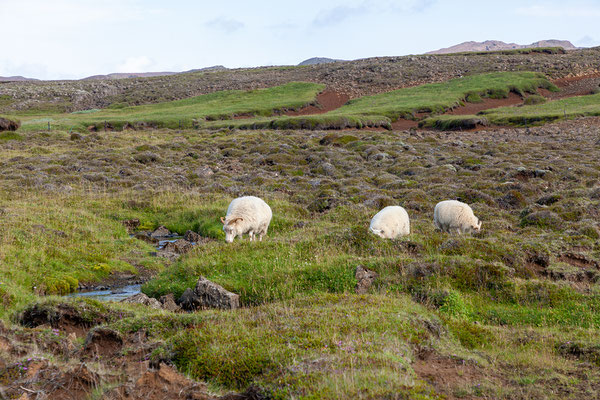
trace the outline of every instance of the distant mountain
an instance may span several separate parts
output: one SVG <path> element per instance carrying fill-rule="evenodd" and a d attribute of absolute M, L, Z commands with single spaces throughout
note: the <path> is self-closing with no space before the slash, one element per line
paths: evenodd
<path fill-rule="evenodd" d="M 21 76 L 1 77 L 0 75 L 0 82 L 4 82 L 21 81 L 38 81 L 38 79 L 30 78 L 28 78 Z"/>
<path fill-rule="evenodd" d="M 221 65 L 217 65 L 219 66 L 214 66 L 180 72 L 155 72 L 133 73 L 113 73 L 105 75 L 99 75 L 89 76 L 80 80 L 106 80 L 115 79 L 138 78 L 165 76 L 175 75 L 177 74 L 193 72 L 209 72 L 223 70 L 227 70 L 227 68 Z"/>
<path fill-rule="evenodd" d="M 217 65 L 215 66 L 207 67 L 198 69 L 194 69 L 182 72 L 181 73 L 203 72 L 212 72 L 228 70 L 229 69 L 221 65 Z"/>
<path fill-rule="evenodd" d="M 177 72 L 147 72 L 143 73 L 113 73 L 105 75 L 99 75 L 89 76 L 80 80 L 104 80 L 117 79 L 136 78 L 151 77 L 160 76 L 164 76 L 177 74 Z"/>
<path fill-rule="evenodd" d="M 305 60 L 298 64 L 298 66 L 313 65 L 317 64 L 332 63 L 336 62 L 345 61 L 346 60 L 335 59 L 320 57 L 316 57 Z"/>
<path fill-rule="evenodd" d="M 501 41 L 491 40 L 480 42 L 470 41 L 446 48 L 444 48 L 426 53 L 427 54 L 446 54 L 464 52 L 496 51 L 503 50 L 546 47 L 561 47 L 566 50 L 573 50 L 577 48 L 571 42 L 564 40 L 543 40 L 527 45 L 521 45 L 514 43 L 506 43 Z"/>

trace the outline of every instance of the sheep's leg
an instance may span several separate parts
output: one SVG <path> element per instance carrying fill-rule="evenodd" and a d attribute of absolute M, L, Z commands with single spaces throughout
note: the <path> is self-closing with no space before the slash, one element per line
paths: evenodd
<path fill-rule="evenodd" d="M 250 231 L 249 233 L 250 241 L 254 241 L 255 237 L 254 231 Z"/>

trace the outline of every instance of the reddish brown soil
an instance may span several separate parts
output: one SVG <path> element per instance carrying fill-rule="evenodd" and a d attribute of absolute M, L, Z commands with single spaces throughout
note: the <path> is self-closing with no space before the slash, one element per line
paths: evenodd
<path fill-rule="evenodd" d="M 23 328 L 17 329 L 7 328 L 0 322 L 0 391 L 0 398 L 31 400 L 51 399 L 56 400 L 78 400 L 88 398 L 97 388 L 111 386 L 110 390 L 102 394 L 102 399 L 119 400 L 125 399 L 164 400 L 178 399 L 213 400 L 242 400 L 256 398 L 251 390 L 242 394 L 233 393 L 222 397 L 216 397 L 210 394 L 204 384 L 190 379 L 179 373 L 174 368 L 161 363 L 155 366 L 148 361 L 157 344 L 148 341 L 145 332 L 141 331 L 130 334 L 123 338 L 116 332 L 105 328 L 97 328 L 92 330 L 83 346 L 74 340 L 75 336 L 55 333 L 50 335 L 40 334 L 45 328 Z M 62 320 L 68 315 L 62 312 L 60 320 L 55 322 L 59 326 L 65 325 Z M 40 350 L 51 353 L 51 357 L 39 357 Z M 81 318 L 71 318 L 68 324 L 84 320 Z M 80 322 L 78 330 L 87 330 L 87 326 Z"/>
<path fill-rule="evenodd" d="M 399 119 L 392 123 L 392 129 L 395 130 L 401 130 L 416 129 L 418 126 L 418 121 L 405 119 L 403 118 L 399 118 Z"/>
<path fill-rule="evenodd" d="M 428 355 L 423 359 L 417 360 L 413 365 L 414 371 L 419 377 L 432 385 L 438 393 L 445 395 L 447 399 L 457 399 L 454 394 L 459 389 L 471 388 L 490 380 L 484 373 L 483 369 L 468 361 L 435 355 Z M 470 396 L 461 396 L 460 399 L 472 399 L 477 398 Z"/>
<path fill-rule="evenodd" d="M 500 99 L 496 99 L 484 98 L 482 102 L 478 103 L 467 103 L 463 106 L 457 107 L 445 113 L 445 114 L 456 115 L 472 115 L 476 114 L 481 111 L 495 108 L 516 105 L 523 103 L 523 99 L 517 94 L 511 92 L 507 98 Z"/>
<path fill-rule="evenodd" d="M 326 89 L 317 95 L 316 101 L 317 105 L 310 105 L 303 107 L 299 110 L 291 110 L 284 113 L 284 115 L 291 116 L 322 114 L 336 109 L 342 107 L 349 99 L 349 95 Z"/>

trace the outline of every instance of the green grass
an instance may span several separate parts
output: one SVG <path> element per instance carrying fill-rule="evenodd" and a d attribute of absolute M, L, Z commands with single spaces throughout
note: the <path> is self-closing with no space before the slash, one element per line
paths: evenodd
<path fill-rule="evenodd" d="M 350 100 L 346 105 L 322 115 L 296 117 L 260 118 L 241 121 L 233 121 L 208 123 L 204 126 L 210 128 L 275 129 L 332 129 L 372 127 L 391 128 L 391 122 L 401 118 L 415 119 L 415 113 L 441 113 L 467 102 L 480 102 L 482 98 L 506 98 L 511 91 L 524 96 L 527 93 L 535 93 L 539 87 L 554 91 L 558 90 L 543 74 L 532 72 L 499 72 L 464 77 L 450 80 L 446 82 L 416 86 Z"/>
<path fill-rule="evenodd" d="M 527 105 L 516 107 L 504 107 L 481 111 L 477 116 L 473 115 L 450 115 L 434 116 L 424 120 L 422 126 L 440 129 L 452 129 L 453 127 L 462 126 L 469 121 L 476 120 L 482 120 L 489 124 L 504 126 L 528 126 L 541 124 L 559 120 L 588 116 L 600 116 L 600 94 L 593 95 L 578 96 L 557 100 L 544 102 L 540 104 Z"/>
<path fill-rule="evenodd" d="M 125 107 L 115 107 L 102 110 L 86 110 L 70 114 L 40 113 L 30 111 L 19 116 L 23 120 L 22 130 L 28 131 L 46 129 L 49 121 L 53 129 L 67 129 L 83 130 L 92 125 L 102 131 L 105 122 L 115 129 L 120 130 L 127 124 L 135 125 L 140 122 L 152 127 L 171 128 L 191 128 L 198 123 L 193 121 L 231 119 L 237 115 L 272 115 L 275 111 L 285 109 L 296 109 L 314 101 L 317 94 L 323 89 L 324 85 L 311 83 L 293 82 L 283 85 L 269 88 L 246 91 L 222 91 L 181 100 L 139 106 Z"/>

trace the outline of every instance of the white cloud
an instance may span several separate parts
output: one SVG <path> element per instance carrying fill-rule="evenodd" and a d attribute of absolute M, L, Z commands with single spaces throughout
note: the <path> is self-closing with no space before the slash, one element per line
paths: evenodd
<path fill-rule="evenodd" d="M 153 60 L 146 56 L 137 56 L 135 57 L 128 57 L 124 62 L 117 66 L 116 71 L 122 73 L 148 72 L 156 72 L 151 70 L 151 69 L 155 64 Z"/>
<path fill-rule="evenodd" d="M 583 47 L 593 47 L 598 46 L 600 45 L 600 41 L 595 39 L 592 37 L 588 35 L 587 35 L 579 39 L 576 43 L 577 45 Z"/>
<path fill-rule="evenodd" d="M 206 27 L 219 30 L 226 33 L 231 33 L 236 31 L 244 27 L 244 23 L 237 20 L 224 17 L 220 17 L 210 21 L 205 24 Z"/>
<path fill-rule="evenodd" d="M 516 13 L 523 16 L 534 17 L 559 18 L 596 18 L 600 17 L 600 7 L 592 5 L 566 6 L 545 4 L 543 5 L 535 5 L 527 7 L 521 7 L 516 9 Z"/>

